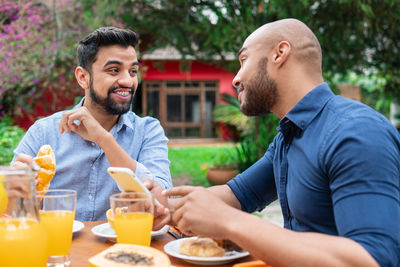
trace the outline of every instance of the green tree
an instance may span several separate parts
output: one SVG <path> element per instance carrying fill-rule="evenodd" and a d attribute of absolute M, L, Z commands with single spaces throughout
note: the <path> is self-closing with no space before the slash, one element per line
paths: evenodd
<path fill-rule="evenodd" d="M 139 48 L 142 52 L 169 45 L 175 47 L 183 56 L 190 55 L 204 61 L 212 60 L 218 54 L 221 58 L 220 64 L 233 70 L 238 68 L 237 62 L 228 59 L 229 52 L 236 54 L 246 37 L 254 30 L 263 24 L 279 19 L 291 17 L 296 18 L 306 23 L 316 34 L 321 44 L 323 51 L 323 66 L 325 78 L 330 81 L 335 74 L 346 74 L 350 72 L 366 75 L 374 74 L 385 81 L 379 92 L 386 97 L 400 99 L 400 66 L 400 32 L 398 28 L 400 21 L 400 0 L 343 0 L 327 1 L 323 0 L 313 1 L 308 0 L 294 1 L 266 0 L 177 0 L 173 1 L 163 0 L 123 0 L 119 1 L 107 0 L 100 1 L 84 0 L 85 7 L 99 6 L 102 1 L 108 4 L 107 15 L 121 16 L 125 23 L 140 34 L 141 43 Z M 96 18 L 103 22 L 108 19 Z"/>

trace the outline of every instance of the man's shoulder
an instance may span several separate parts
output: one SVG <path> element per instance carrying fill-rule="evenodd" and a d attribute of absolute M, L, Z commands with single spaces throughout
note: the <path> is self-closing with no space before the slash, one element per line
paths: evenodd
<path fill-rule="evenodd" d="M 147 116 L 142 117 L 138 115 L 131 111 L 130 111 L 125 114 L 127 119 L 136 127 L 147 127 L 153 125 L 153 126 L 160 125 L 160 124 L 159 120 L 153 117 Z"/>
<path fill-rule="evenodd" d="M 364 136 L 368 136 L 368 138 L 362 138 L 363 142 L 372 143 L 379 139 L 382 144 L 385 139 L 388 144 L 394 143 L 398 144 L 399 140 L 399 134 L 393 125 L 385 116 L 368 106 L 358 101 L 345 98 L 337 95 L 333 100 L 328 103 L 325 110 L 325 114 L 320 117 L 320 121 L 324 121 L 324 127 L 321 129 L 320 136 L 324 136 L 325 140 L 331 140 L 328 142 L 333 142 L 344 139 L 352 138 L 352 139 Z"/>
<path fill-rule="evenodd" d="M 381 124 L 386 125 L 390 124 L 389 120 L 380 113 L 375 110 L 369 106 L 361 102 L 354 100 L 341 96 L 336 96 L 327 103 L 327 111 L 335 117 L 336 122 L 349 122 L 358 123 L 361 121 Z"/>

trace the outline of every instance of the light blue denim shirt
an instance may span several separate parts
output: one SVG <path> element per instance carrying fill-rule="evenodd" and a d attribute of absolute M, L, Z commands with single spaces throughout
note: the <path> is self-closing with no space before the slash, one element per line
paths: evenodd
<path fill-rule="evenodd" d="M 42 145 L 49 144 L 54 149 L 56 160 L 56 173 L 50 184 L 50 189 L 72 189 L 77 191 L 76 220 L 85 221 L 93 221 L 106 220 L 105 212 L 109 207 L 109 195 L 121 191 L 116 183 L 106 171 L 110 165 L 103 151 L 98 147 L 96 143 L 85 140 L 74 132 L 59 134 L 59 122 L 64 111 L 61 111 L 35 122 L 29 129 L 17 147 L 14 151 L 14 161 L 16 156 L 21 153 L 35 156 Z M 136 171 L 136 175 L 140 178 L 146 177 L 156 181 L 164 188 L 172 187 L 171 177 L 169 167 L 167 139 L 158 120 L 150 117 L 142 118 L 131 112 L 121 115 L 117 123 L 110 131 L 121 147 L 134 159 L 138 162 Z M 81 106 L 82 102 L 73 108 L 75 109 Z"/>

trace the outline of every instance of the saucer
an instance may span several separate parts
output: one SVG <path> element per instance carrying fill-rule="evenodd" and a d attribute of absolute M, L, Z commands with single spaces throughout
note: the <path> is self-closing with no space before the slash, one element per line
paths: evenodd
<path fill-rule="evenodd" d="M 104 223 L 94 227 L 91 229 L 92 233 L 98 236 L 107 238 L 111 241 L 115 242 L 116 240 L 116 235 L 114 229 L 111 228 L 109 224 L 110 223 Z M 167 233 L 169 229 L 169 225 L 165 225 L 164 227 L 157 231 L 153 231 L 151 232 L 151 236 L 153 237 Z"/>

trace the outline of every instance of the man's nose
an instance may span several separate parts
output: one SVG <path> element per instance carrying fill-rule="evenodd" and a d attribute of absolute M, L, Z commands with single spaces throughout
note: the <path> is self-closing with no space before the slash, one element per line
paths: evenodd
<path fill-rule="evenodd" d="M 123 87 L 132 87 L 134 85 L 135 81 L 137 78 L 137 76 L 131 76 L 129 72 L 125 72 L 127 73 L 121 73 L 121 75 L 119 79 L 118 80 L 118 84 Z"/>
<path fill-rule="evenodd" d="M 237 73 L 232 82 L 233 87 L 235 88 L 239 88 L 240 84 L 241 84 L 241 79 L 239 75 L 239 73 Z"/>

